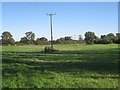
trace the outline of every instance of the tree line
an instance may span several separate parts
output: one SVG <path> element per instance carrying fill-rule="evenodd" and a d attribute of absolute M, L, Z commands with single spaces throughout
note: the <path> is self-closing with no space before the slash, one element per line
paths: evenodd
<path fill-rule="evenodd" d="M 62 37 L 58 39 L 53 41 L 53 44 L 84 44 L 82 43 L 91 44 L 110 44 L 114 43 L 116 44 L 120 44 L 120 33 L 116 33 L 115 35 L 112 33 L 110 33 L 106 35 L 101 35 L 100 38 L 96 36 L 94 32 L 91 32 L 89 31 L 85 33 L 85 37 L 84 40 L 80 34 L 79 36 L 79 40 L 73 40 L 70 36 Z M 50 41 L 45 37 L 43 37 L 37 38 L 35 41 L 35 33 L 31 32 L 33 31 L 27 32 L 26 31 L 25 36 L 20 39 L 20 41 L 15 41 L 12 34 L 10 32 L 6 31 L 2 33 L 0 43 L 2 45 L 8 46 L 11 45 L 48 45 L 52 42 Z"/>

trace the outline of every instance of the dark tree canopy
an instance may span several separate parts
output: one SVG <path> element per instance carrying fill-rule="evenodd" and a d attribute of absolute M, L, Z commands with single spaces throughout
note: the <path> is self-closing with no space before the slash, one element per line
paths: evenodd
<path fill-rule="evenodd" d="M 65 40 L 71 40 L 73 39 L 69 36 L 67 36 L 66 35 Z"/>
<path fill-rule="evenodd" d="M 107 33 L 106 39 L 110 41 L 110 43 L 114 43 L 116 39 L 115 35 L 113 33 L 109 33 L 108 35 Z"/>
<path fill-rule="evenodd" d="M 91 31 L 85 33 L 85 38 L 86 44 L 94 44 L 95 39 L 97 38 L 95 34 L 93 33 L 95 32 L 89 32 Z"/>
<path fill-rule="evenodd" d="M 101 35 L 101 39 L 105 39 L 106 37 L 106 35 Z"/>
<path fill-rule="evenodd" d="M 15 40 L 12 38 L 11 37 L 8 41 L 9 44 L 11 45 L 15 45 Z"/>
<path fill-rule="evenodd" d="M 119 44 L 120 44 L 120 33 L 116 33 L 116 43 Z"/>
<path fill-rule="evenodd" d="M 48 41 L 47 38 L 43 37 L 39 38 L 37 38 L 41 41 Z"/>
<path fill-rule="evenodd" d="M 65 38 L 60 38 L 55 41 L 59 44 L 64 44 L 65 40 Z"/>
<path fill-rule="evenodd" d="M 25 34 L 26 36 L 21 38 L 20 42 L 26 44 L 34 44 L 35 43 L 34 38 L 35 40 L 35 34 L 34 33 L 30 31 L 31 32 L 26 32 Z"/>
<path fill-rule="evenodd" d="M 91 32 L 89 31 L 85 33 L 85 37 L 84 40 L 80 34 L 78 40 L 73 40 L 71 36 L 68 36 L 62 37 L 56 40 L 53 40 L 53 43 L 56 44 L 85 44 L 86 41 L 86 44 L 110 44 L 114 43 L 116 44 L 120 44 L 120 33 L 112 34 L 114 33 L 109 33 L 106 35 L 101 35 L 100 38 L 96 36 L 94 32 Z M 16 41 L 15 43 L 15 39 L 14 41 L 12 34 L 10 32 L 6 31 L 2 33 L 1 37 L 2 39 L 0 41 L 0 45 L 16 45 L 14 44 L 19 45 L 23 45 L 25 44 L 30 45 L 28 44 L 35 45 L 50 45 L 50 41 L 47 41 L 49 40 L 45 37 L 37 38 L 35 41 L 35 35 L 32 31 L 28 32 L 26 32 L 24 37 L 22 37 L 20 41 Z"/>
<path fill-rule="evenodd" d="M 1 36 L 2 38 L 2 40 L 7 40 L 13 37 L 10 32 L 6 31 L 4 32 L 3 32 Z"/>
<path fill-rule="evenodd" d="M 21 42 L 25 44 L 29 41 L 28 40 L 26 37 L 22 37 L 20 41 Z"/>
<path fill-rule="evenodd" d="M 79 41 L 82 41 L 83 40 L 82 35 L 79 35 Z"/>
<path fill-rule="evenodd" d="M 106 36 L 110 37 L 114 37 L 115 35 L 112 33 L 110 33 Z"/>
<path fill-rule="evenodd" d="M 35 38 L 35 34 L 34 33 L 30 31 L 31 32 L 27 32 L 25 33 L 27 40 L 34 40 Z"/>
<path fill-rule="evenodd" d="M 115 33 L 117 34 L 115 35 L 120 37 L 120 33 Z"/>
<path fill-rule="evenodd" d="M 49 44 L 50 44 L 50 43 L 47 38 L 43 37 L 39 38 L 37 38 L 35 42 L 36 45 L 44 45 L 47 44 L 45 45 Z"/>
<path fill-rule="evenodd" d="M 2 41 L 1 39 L 2 42 L 2 45 L 15 45 L 15 40 L 11 37 L 13 37 L 10 32 L 6 31 L 4 32 L 3 32 L 1 36 L 2 37 Z"/>

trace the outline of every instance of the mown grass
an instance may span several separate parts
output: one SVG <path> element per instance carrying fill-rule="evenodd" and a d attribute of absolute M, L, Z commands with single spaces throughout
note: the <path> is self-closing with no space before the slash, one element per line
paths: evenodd
<path fill-rule="evenodd" d="M 119 77 L 118 70 L 118 54 L 119 48 L 118 50 L 118 45 L 113 44 L 111 45 L 55 45 L 55 48 L 60 50 L 56 53 L 45 53 L 41 52 L 45 46 L 16 46 L 2 47 L 2 63 L 3 61 L 2 70 L 3 80 L 2 84 L 3 88 L 118 88 L 118 81 Z"/>

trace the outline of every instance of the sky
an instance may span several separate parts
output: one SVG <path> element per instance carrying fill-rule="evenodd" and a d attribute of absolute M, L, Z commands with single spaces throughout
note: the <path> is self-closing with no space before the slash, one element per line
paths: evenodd
<path fill-rule="evenodd" d="M 46 14 L 49 13 L 55 13 L 57 14 L 53 16 L 53 37 L 55 40 L 61 37 L 70 36 L 74 37 L 72 38 L 74 39 L 78 39 L 79 34 L 80 36 L 81 34 L 84 39 L 84 34 L 89 31 L 93 32 L 98 36 L 100 37 L 100 35 L 105 35 L 109 33 L 114 33 L 114 34 L 118 32 L 118 3 L 116 2 L 3 2 L 2 5 L 2 32 L 0 32 L 0 36 L 4 31 L 9 31 L 13 36 L 13 38 L 17 41 L 21 40 L 19 39 L 23 37 L 24 37 L 26 32 L 32 31 L 36 36 L 36 38 L 45 37 L 49 39 L 50 39 L 50 17 Z"/>

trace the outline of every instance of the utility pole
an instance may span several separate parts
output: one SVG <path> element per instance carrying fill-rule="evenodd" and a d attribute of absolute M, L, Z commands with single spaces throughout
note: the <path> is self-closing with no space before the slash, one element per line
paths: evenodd
<path fill-rule="evenodd" d="M 51 49 L 53 49 L 53 37 L 52 24 L 52 16 L 55 15 L 57 14 L 55 14 L 49 13 L 51 14 L 46 14 L 50 16 L 50 20 L 51 32 Z"/>

